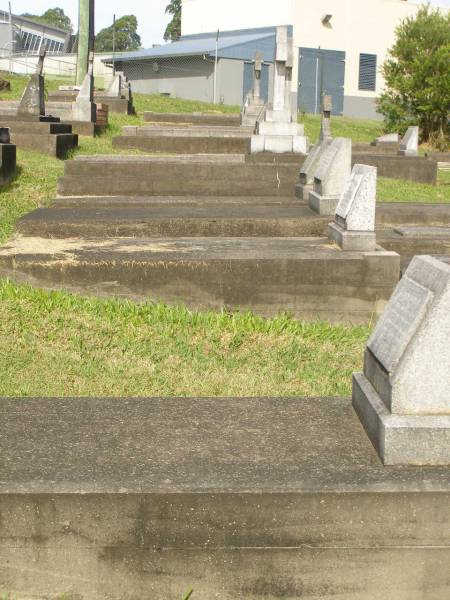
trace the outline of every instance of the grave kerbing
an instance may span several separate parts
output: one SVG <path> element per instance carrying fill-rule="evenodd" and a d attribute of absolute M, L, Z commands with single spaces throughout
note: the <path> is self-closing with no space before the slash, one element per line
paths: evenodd
<path fill-rule="evenodd" d="M 336 138 L 329 142 L 324 151 L 320 154 L 314 174 L 313 189 L 309 194 L 309 206 L 315 212 L 321 215 L 327 215 L 334 216 L 335 211 L 347 181 L 351 173 L 352 151 L 352 141 L 348 138 Z"/>
<path fill-rule="evenodd" d="M 450 465 L 450 264 L 430 256 L 416 256 L 398 285 L 366 347 L 363 373 L 355 374 L 353 384 L 353 405 L 372 442 L 386 465 Z"/>
<path fill-rule="evenodd" d="M 347 182 L 336 210 L 335 219 L 329 226 L 329 237 L 339 245 L 343 250 L 367 252 L 375 251 L 376 246 L 375 223 L 376 198 L 377 168 L 369 166 L 356 164 L 353 168 L 351 176 Z"/>

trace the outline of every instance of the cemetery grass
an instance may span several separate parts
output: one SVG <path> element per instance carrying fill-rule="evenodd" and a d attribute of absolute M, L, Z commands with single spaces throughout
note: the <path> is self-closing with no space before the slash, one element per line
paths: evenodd
<path fill-rule="evenodd" d="M 363 352 L 371 326 L 334 326 L 320 322 L 299 322 L 286 315 L 265 319 L 246 313 L 210 312 L 193 312 L 183 307 L 171 307 L 161 304 L 140 304 L 114 299 L 90 299 L 62 292 L 44 291 L 2 280 L 0 284 L 0 388 L 1 396 L 181 396 L 347 396 L 351 394 L 351 376 L 353 371 L 361 369 Z"/>

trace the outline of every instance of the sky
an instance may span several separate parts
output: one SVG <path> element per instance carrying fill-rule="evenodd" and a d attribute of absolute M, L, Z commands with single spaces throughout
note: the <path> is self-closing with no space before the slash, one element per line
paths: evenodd
<path fill-rule="evenodd" d="M 126 3 L 122 0 L 96 0 L 96 27 L 97 31 L 112 24 L 114 12 L 118 18 L 126 14 L 134 14 L 137 18 L 143 47 L 150 47 L 154 44 L 162 43 L 164 31 L 171 17 L 164 12 L 169 0 L 126 0 Z M 49 8 L 60 6 L 70 18 L 76 27 L 78 16 L 78 0 L 11 0 L 13 13 L 18 14 L 25 12 L 30 12 L 41 14 Z M 431 4 L 442 6 L 450 8 L 450 0 L 432 0 Z M 7 0 L 0 0 L 0 8 L 7 10 Z"/>

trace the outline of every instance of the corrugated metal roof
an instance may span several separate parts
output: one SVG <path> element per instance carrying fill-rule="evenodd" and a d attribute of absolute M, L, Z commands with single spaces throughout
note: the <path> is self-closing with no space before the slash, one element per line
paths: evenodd
<path fill-rule="evenodd" d="M 160 58 L 189 56 L 206 54 L 210 55 L 215 53 L 216 35 L 208 35 L 202 38 L 186 39 L 149 49 L 144 49 L 134 52 L 117 55 L 116 62 L 142 61 Z M 255 43 L 261 46 L 264 60 L 273 61 L 275 42 L 275 33 L 245 33 L 220 37 L 218 43 L 218 56 L 224 58 L 235 58 L 249 60 L 253 59 Z M 112 58 L 103 58 L 103 62 L 111 62 Z"/>

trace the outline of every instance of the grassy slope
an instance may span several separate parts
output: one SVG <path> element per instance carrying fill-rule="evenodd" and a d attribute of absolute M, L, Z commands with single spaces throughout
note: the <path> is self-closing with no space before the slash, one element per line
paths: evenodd
<path fill-rule="evenodd" d="M 206 395 L 220 396 L 277 395 L 335 395 L 350 394 L 351 371 L 361 366 L 363 347 L 368 334 L 368 327 L 348 327 L 314 323 L 301 323 L 284 316 L 269 320 L 256 317 L 250 314 L 193 313 L 181 307 L 169 308 L 163 305 L 143 305 L 113 300 L 90 300 L 59 292 L 45 292 L 4 282 L 0 286 L 0 369 L 4 376 L 0 380 L 0 395 L 109 395 L 118 396 L 167 395 L 171 396 Z"/>
<path fill-rule="evenodd" d="M 141 305 L 114 300 L 93 300 L 57 292 L 45 292 L 0 281 L 0 371 L 6 375 L 0 379 L 0 395 L 243 395 L 338 395 L 351 393 L 351 372 L 361 367 L 363 348 L 371 327 L 335 327 L 322 323 L 301 323 L 283 316 L 270 320 L 256 318 L 250 314 L 192 313 L 183 308 L 151 304 Z M 20 177 L 0 193 L 0 239 L 5 240 L 11 233 L 15 219 L 36 206 L 48 204 L 54 196 L 57 178 L 63 173 L 63 163 L 49 157 L 19 150 Z M 131 117 L 111 115 L 111 125 L 106 135 L 95 139 L 81 138 L 78 153 L 93 154 L 114 152 L 110 141 L 124 123 L 142 124 L 142 115 Z M 209 105 L 136 95 L 138 111 L 149 110 L 187 111 L 212 109 Z M 368 141 L 377 135 L 380 124 L 336 118 L 333 123 L 335 135 L 350 135 L 357 141 Z M 306 131 L 313 139 L 318 132 L 318 118 L 305 116 Z M 387 181 L 389 198 L 399 192 L 399 183 Z M 14 81 L 11 96 L 19 96 L 23 81 Z M 417 186 L 402 192 L 416 197 Z M 56 88 L 60 81 L 49 84 Z"/>

